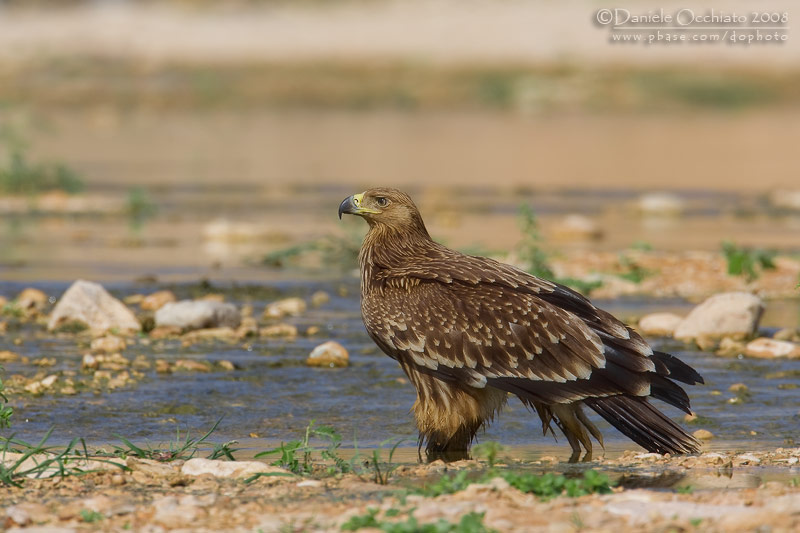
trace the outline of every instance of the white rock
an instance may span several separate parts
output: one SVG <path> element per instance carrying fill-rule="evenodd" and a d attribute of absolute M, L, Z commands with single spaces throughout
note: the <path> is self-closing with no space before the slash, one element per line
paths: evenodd
<path fill-rule="evenodd" d="M 660 192 L 654 192 L 641 195 L 638 201 L 637 207 L 640 212 L 646 215 L 676 215 L 683 211 L 684 207 L 684 201 L 678 196 L 670 193 Z"/>
<path fill-rule="evenodd" d="M 653 336 L 672 336 L 678 325 L 684 318 L 673 313 L 663 312 L 647 314 L 639 320 L 638 328 L 642 334 Z"/>
<path fill-rule="evenodd" d="M 744 354 L 750 357 L 767 359 L 780 358 L 800 358 L 800 345 L 790 342 L 761 337 L 749 342 L 745 347 Z"/>
<path fill-rule="evenodd" d="M 800 189 L 796 189 L 794 190 L 778 190 L 773 192 L 770 196 L 770 202 L 776 207 L 787 209 L 800 211 Z"/>
<path fill-rule="evenodd" d="M 280 318 L 286 316 L 298 316 L 305 312 L 307 307 L 305 301 L 300 298 L 294 297 L 280 300 L 273 302 L 267 306 L 263 314 L 263 318 Z"/>
<path fill-rule="evenodd" d="M 241 317 L 235 305 L 216 301 L 202 300 L 184 300 L 177 302 L 168 302 L 155 312 L 156 327 L 165 327 L 170 326 L 185 329 L 194 329 L 228 327 L 234 328 L 238 327 L 241 321 Z"/>
<path fill-rule="evenodd" d="M 595 220 L 580 214 L 569 214 L 552 227 L 551 232 L 554 237 L 565 240 L 600 240 L 603 236 L 603 232 Z"/>
<path fill-rule="evenodd" d="M 310 366 L 327 367 L 346 367 L 349 363 L 349 355 L 346 349 L 340 344 L 334 341 L 330 341 L 319 345 L 314 348 L 307 359 L 306 364 Z"/>
<path fill-rule="evenodd" d="M 139 322 L 131 311 L 120 301 L 112 296 L 99 284 L 83 280 L 77 280 L 66 291 L 56 305 L 51 314 L 48 324 L 48 329 L 53 330 L 65 323 L 75 321 L 86 324 L 93 333 L 100 334 L 112 329 L 122 332 L 135 332 L 141 329 Z"/>
<path fill-rule="evenodd" d="M 755 332 L 764 309 L 763 301 L 753 294 L 742 292 L 729 292 L 712 296 L 696 307 L 677 326 L 674 333 L 675 338 L 687 342 L 701 337 L 708 338 L 720 338 L 724 337 L 743 338 L 750 336 Z"/>
<path fill-rule="evenodd" d="M 275 474 L 280 475 L 291 474 L 284 469 L 261 462 L 257 461 L 229 461 L 215 460 L 200 458 L 192 458 L 184 463 L 182 467 L 181 472 L 186 475 L 195 476 L 210 474 L 216 477 L 231 478 L 246 478 L 258 474 Z"/>

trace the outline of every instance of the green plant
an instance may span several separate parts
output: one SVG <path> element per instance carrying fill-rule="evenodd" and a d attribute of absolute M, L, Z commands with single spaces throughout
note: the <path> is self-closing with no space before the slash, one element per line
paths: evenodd
<path fill-rule="evenodd" d="M 145 222 L 156 215 L 158 211 L 156 204 L 152 202 L 144 189 L 140 187 L 136 187 L 129 190 L 126 203 L 125 211 L 129 219 L 129 225 L 131 230 L 138 233 L 142 228 Z"/>
<path fill-rule="evenodd" d="M 452 475 L 445 474 L 432 483 L 426 483 L 420 488 L 413 492 L 430 497 L 434 497 L 446 494 L 451 494 L 463 490 L 468 486 L 475 481 L 469 479 L 470 472 L 466 470 L 461 470 Z M 478 483 L 484 479 L 478 479 Z"/>
<path fill-rule="evenodd" d="M 320 265 L 329 268 L 334 264 L 344 268 L 351 268 L 357 259 L 362 239 L 361 233 L 349 232 L 343 237 L 331 235 L 325 236 L 315 240 L 279 249 L 266 254 L 262 259 L 262 264 L 273 267 L 280 268 L 287 267 L 297 260 L 302 259 L 307 260 L 314 256 L 318 256 Z"/>
<path fill-rule="evenodd" d="M 620 254 L 618 261 L 623 271 L 622 273 L 618 274 L 618 277 L 632 282 L 638 284 L 648 277 L 654 274 L 654 272 L 648 269 L 643 268 L 639 263 L 624 254 Z"/>
<path fill-rule="evenodd" d="M 278 459 L 271 464 L 275 466 L 280 466 L 287 469 L 295 474 L 302 475 L 314 473 L 313 454 L 318 453 L 323 458 L 333 462 L 333 466 L 327 470 L 328 475 L 338 472 L 345 473 L 353 471 L 352 464 L 339 457 L 338 451 L 341 444 L 341 435 L 329 426 L 320 426 L 316 427 L 313 419 L 306 428 L 305 433 L 302 439 L 283 443 L 276 448 L 255 454 L 256 458 L 264 457 L 272 455 L 281 455 Z M 327 442 L 326 446 L 321 448 L 311 444 L 311 438 L 321 439 Z"/>
<path fill-rule="evenodd" d="M 740 247 L 730 241 L 724 241 L 722 244 L 722 251 L 727 263 L 727 274 L 735 276 L 744 276 L 747 281 L 750 282 L 758 278 L 764 270 L 771 270 L 776 268 L 774 261 L 776 255 L 775 251 L 748 248 L 744 247 Z"/>
<path fill-rule="evenodd" d="M 115 433 L 115 437 L 121 440 L 124 446 L 113 445 L 113 455 L 124 458 L 131 456 L 165 462 L 181 459 L 188 459 L 192 457 L 198 452 L 199 448 L 217 428 L 223 419 L 221 417 L 206 433 L 199 438 L 189 438 L 188 430 L 185 436 L 181 438 L 180 430 L 176 430 L 176 440 L 164 448 L 154 448 L 148 444 L 143 448 L 136 445 L 126 438 Z M 232 441 L 215 447 L 211 455 L 217 457 L 224 455 L 233 460 L 233 451 L 228 446 L 234 443 Z"/>
<path fill-rule="evenodd" d="M 389 452 L 387 461 L 383 462 L 381 458 L 383 447 L 391 441 L 389 440 L 383 441 L 378 448 L 373 450 L 371 459 L 365 462 L 366 466 L 371 470 L 373 482 L 383 485 L 387 485 L 391 476 L 398 466 L 392 462 L 396 450 L 405 439 L 401 439 L 393 445 Z"/>
<path fill-rule="evenodd" d="M 83 521 L 87 523 L 92 523 L 97 522 L 103 519 L 104 515 L 102 513 L 92 510 L 84 509 L 80 511 L 80 516 Z"/>
<path fill-rule="evenodd" d="M 512 486 L 523 492 L 534 494 L 545 500 L 564 495 L 571 497 L 576 497 L 595 493 L 606 494 L 611 492 L 611 484 L 607 476 L 594 470 L 586 470 L 581 478 L 568 478 L 563 475 L 548 473 L 541 475 L 536 475 L 528 473 L 504 472 L 499 475 Z"/>
<path fill-rule="evenodd" d="M 0 381 L 0 429 L 5 429 L 10 427 L 11 423 L 10 419 L 13 414 L 13 408 L 7 405 L 8 399 L 4 393 L 5 387 L 1 378 Z M 3 366 L 0 366 L 0 373 L 4 372 Z"/>
<path fill-rule="evenodd" d="M 520 259 L 525 263 L 529 272 L 536 276 L 548 279 L 553 279 L 554 275 L 546 253 L 541 247 L 542 238 L 539 229 L 537 218 L 532 208 L 527 205 L 522 205 L 519 210 L 520 216 L 520 225 L 523 237 L 521 242 L 518 247 Z"/>
<path fill-rule="evenodd" d="M 693 494 L 694 490 L 693 486 L 689 484 L 685 485 L 683 485 L 675 488 L 676 493 L 681 494 L 686 494 L 688 495 Z"/>
<path fill-rule="evenodd" d="M 23 479 L 30 478 L 42 478 L 63 477 L 86 474 L 95 470 L 84 470 L 82 464 L 89 460 L 111 464 L 123 470 L 129 470 L 127 466 L 99 457 L 90 456 L 84 440 L 75 438 L 64 449 L 45 445 L 52 433 L 52 427 L 45 435 L 38 444 L 32 444 L 12 437 L 0 439 L 0 465 L 0 484 L 21 487 Z M 10 454 L 19 454 L 13 460 L 6 459 Z"/>
<path fill-rule="evenodd" d="M 441 518 L 437 522 L 420 524 L 409 510 L 404 521 L 388 521 L 378 519 L 378 510 L 374 508 L 368 508 L 366 514 L 353 516 L 341 526 L 343 531 L 356 531 L 363 528 L 377 529 L 389 533 L 482 533 L 494 531 L 483 524 L 484 513 L 471 512 L 462 516 L 458 523 L 451 523 Z M 387 511 L 383 516 L 387 517 L 396 517 L 400 512 L 390 508 L 396 512 L 391 514 Z"/>
<path fill-rule="evenodd" d="M 484 457 L 486 460 L 490 469 L 494 468 L 499 454 L 507 449 L 496 441 L 489 441 L 477 445 L 472 449 L 476 457 Z"/>

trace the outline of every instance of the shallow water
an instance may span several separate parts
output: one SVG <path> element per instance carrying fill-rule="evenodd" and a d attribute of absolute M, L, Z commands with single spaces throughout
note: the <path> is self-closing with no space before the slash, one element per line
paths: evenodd
<path fill-rule="evenodd" d="M 310 420 L 335 427 L 343 436 L 344 446 L 376 447 L 384 441 L 408 440 L 402 445 L 415 454 L 416 433 L 409 411 L 415 392 L 395 362 L 379 352 L 367 335 L 360 320 L 357 280 L 349 278 L 333 281 L 275 283 L 268 286 L 211 287 L 211 291 L 225 293 L 229 302 L 253 304 L 258 315 L 269 298 L 292 295 L 307 296 L 318 289 L 331 294 L 330 302 L 290 321 L 303 331 L 310 325 L 320 326 L 322 333 L 312 338 L 300 337 L 295 341 L 259 339 L 237 344 L 201 343 L 182 348 L 180 341 L 130 346 L 124 355 L 130 359 L 140 354 L 168 359 L 230 360 L 237 370 L 161 375 L 150 369 L 143 380 L 121 390 L 101 393 L 83 392 L 73 396 L 11 396 L 10 401 L 15 410 L 13 430 L 19 438 L 31 441 L 40 439 L 50 427 L 54 428 L 52 443 L 62 443 L 79 436 L 94 444 L 119 443 L 115 435 L 155 446 L 174 441 L 177 429 L 198 437 L 223 416 L 212 442 L 238 440 L 248 453 L 300 437 Z M 793 444 L 798 437 L 800 394 L 793 387 L 800 372 L 800 361 L 736 360 L 690 350 L 674 341 L 654 340 L 655 348 L 671 351 L 699 370 L 706 380 L 705 386 L 688 387 L 694 409 L 703 419 L 688 429 L 706 428 L 717 436 L 708 448 L 758 450 Z M 514 454 L 526 459 L 548 454 L 567 455 L 566 441 L 542 435 L 539 419 L 513 398 L 498 420 L 479 437 L 483 441 L 494 440 L 513 447 Z M 48 374 L 63 370 L 79 370 L 82 353 L 74 337 L 47 338 L 25 331 L 0 337 L 0 350 L 9 349 L 29 357 L 56 357 L 58 364 L 46 370 Z M 330 338 L 341 343 L 350 351 L 351 365 L 344 369 L 307 368 L 303 361 L 314 346 Z M 689 305 L 680 301 L 620 300 L 597 302 L 623 318 L 656 309 L 685 309 Z M 608 454 L 635 447 L 626 438 L 600 420 Z M 123 284 L 109 286 L 117 296 L 154 290 L 158 287 Z M 731 405 L 728 400 L 737 396 L 727 390 L 733 383 L 745 383 L 750 391 L 740 404 Z M 32 376 L 39 368 L 18 363 L 6 363 L 6 373 Z M 764 327 L 785 325 L 785 312 L 767 314 Z M 170 286 L 182 298 L 199 290 L 196 285 Z M 59 296 L 67 284 L 55 283 L 43 287 L 50 295 Z M 769 304 L 779 310 L 782 304 L 797 321 L 797 302 Z M 0 283 L 0 293 L 16 293 L 23 285 Z M 679 419 L 683 416 L 677 410 L 664 406 L 667 412 Z M 24 338 L 21 347 L 11 344 L 16 335 Z"/>

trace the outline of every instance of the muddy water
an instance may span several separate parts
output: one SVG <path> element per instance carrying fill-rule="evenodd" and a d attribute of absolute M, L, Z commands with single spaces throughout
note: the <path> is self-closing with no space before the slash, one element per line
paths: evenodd
<path fill-rule="evenodd" d="M 407 439 L 400 457 L 415 456 L 415 431 L 409 411 L 415 393 L 394 361 L 379 352 L 364 331 L 359 315 L 357 281 L 350 276 L 332 281 L 280 283 L 233 287 L 216 286 L 212 290 L 225 293 L 229 301 L 253 304 L 258 314 L 268 299 L 281 295 L 309 296 L 314 290 L 326 290 L 332 297 L 330 302 L 292 321 L 302 332 L 309 326 L 320 326 L 322 333 L 312 338 L 300 337 L 295 341 L 256 339 L 251 342 L 233 344 L 211 343 L 182 347 L 180 341 L 130 346 L 125 355 L 131 359 L 138 354 L 171 360 L 189 358 L 211 361 L 225 359 L 235 363 L 237 370 L 224 372 L 158 374 L 149 369 L 142 380 L 121 390 L 100 393 L 82 392 L 73 396 L 46 396 L 12 395 L 11 402 L 15 410 L 14 430 L 19 438 L 36 441 L 52 426 L 54 443 L 80 436 L 97 445 L 118 442 L 114 434 L 156 446 L 174 440 L 176 429 L 189 430 L 195 438 L 224 416 L 213 442 L 238 440 L 248 453 L 299 437 L 311 419 L 334 427 L 341 432 L 346 446 L 376 447 L 384 440 Z M 799 436 L 800 396 L 794 387 L 800 374 L 800 361 L 769 361 L 728 359 L 690 350 L 679 344 L 655 340 L 655 347 L 671 351 L 697 368 L 707 381 L 705 386 L 689 388 L 693 406 L 702 419 L 692 430 L 702 426 L 717 435 L 709 448 L 755 450 L 793 444 Z M 495 440 L 512 447 L 512 453 L 526 459 L 549 454 L 566 455 L 567 444 L 542 436 L 538 418 L 513 399 L 498 421 L 489 427 L 480 440 Z M 32 331 L 24 330 L 0 338 L 0 350 L 11 349 L 29 357 L 55 357 L 59 362 L 46 373 L 68 370 L 79 371 L 82 352 L 74 337 L 42 338 Z M 344 369 L 315 369 L 304 367 L 303 360 L 314 346 L 330 338 L 345 344 L 351 355 L 351 366 Z M 655 309 L 687 310 L 688 305 L 680 301 L 620 300 L 599 303 L 620 316 L 631 316 Z M 763 326 L 785 325 L 786 318 L 798 320 L 797 302 L 775 303 Z M 634 446 L 601 421 L 609 455 Z M 153 290 L 158 287 L 120 284 L 109 286 L 118 296 Z M 6 363 L 7 374 L 33 375 L 38 368 L 18 363 Z M 728 403 L 737 396 L 727 390 L 733 383 L 745 383 L 751 391 L 737 404 Z M 197 286 L 169 286 L 181 296 L 190 296 Z M 57 297 L 67 284 L 53 283 L 42 287 Z M 1 283 L 0 292 L 13 294 L 21 288 L 21 284 Z M 24 339 L 21 346 L 11 345 L 14 336 Z M 667 407 L 670 414 L 681 418 L 681 413 Z"/>

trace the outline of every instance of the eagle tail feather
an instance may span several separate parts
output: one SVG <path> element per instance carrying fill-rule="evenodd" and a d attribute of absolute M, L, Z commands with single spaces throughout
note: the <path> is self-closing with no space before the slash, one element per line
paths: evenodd
<path fill-rule="evenodd" d="M 585 399 L 584 403 L 592 409 L 621 432 L 638 444 L 651 452 L 662 454 L 668 453 L 675 454 L 698 453 L 700 448 L 700 443 L 669 418 L 649 403 L 646 398 L 626 395 L 611 396 Z"/>
<path fill-rule="evenodd" d="M 651 357 L 657 367 L 657 373 L 689 385 L 700 384 L 704 384 L 704 379 L 696 370 L 676 357 L 668 353 L 658 351 L 654 351 Z"/>

